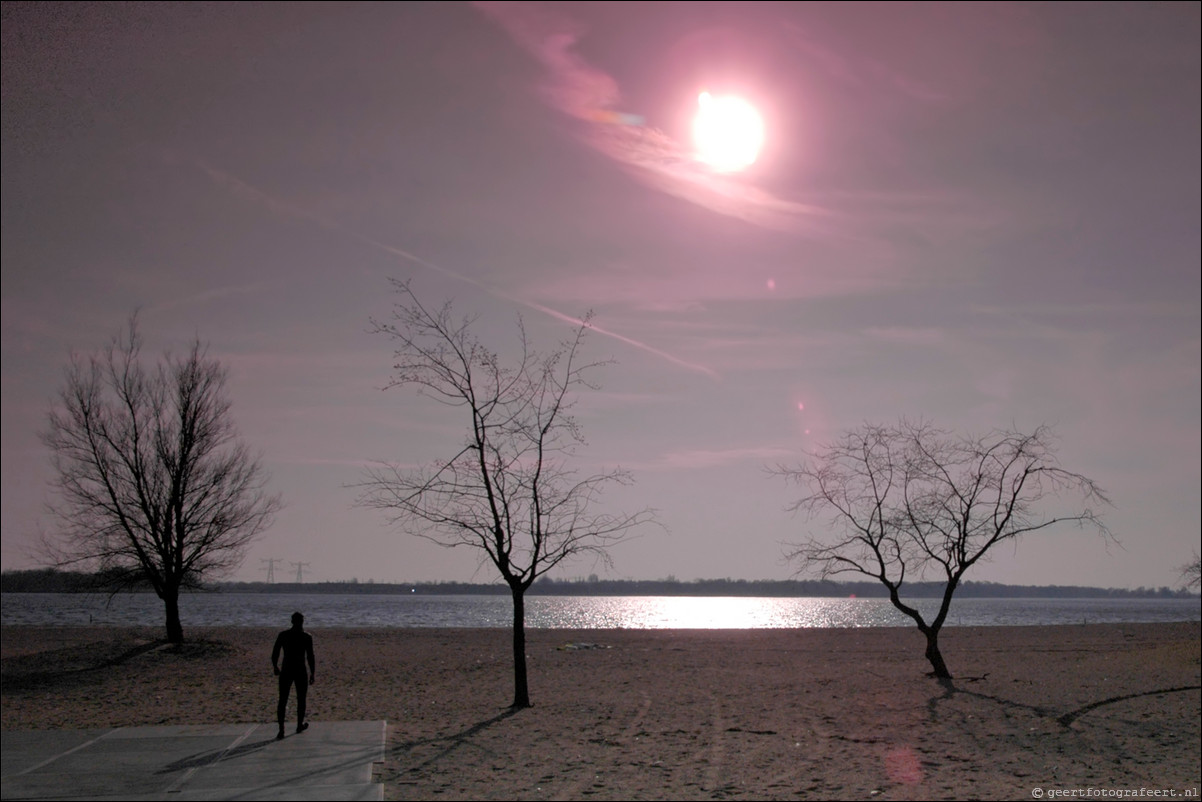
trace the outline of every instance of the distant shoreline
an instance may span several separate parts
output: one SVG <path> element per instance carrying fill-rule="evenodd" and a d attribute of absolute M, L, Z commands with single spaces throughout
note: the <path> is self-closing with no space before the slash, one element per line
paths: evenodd
<path fill-rule="evenodd" d="M 527 593 L 531 596 L 645 596 L 801 598 L 887 598 L 887 590 L 878 582 L 862 581 L 705 579 L 692 581 L 670 580 L 619 580 L 615 579 L 543 580 L 536 582 Z M 334 582 L 216 582 L 194 593 L 215 593 L 415 595 L 509 595 L 509 587 L 500 583 L 433 582 L 397 583 L 342 581 Z M 956 590 L 956 598 L 1038 599 L 1047 598 L 1114 599 L 1200 599 L 1199 594 L 1169 587 L 1127 589 L 1080 586 L 1039 586 L 967 581 Z M 102 578 L 89 574 L 48 570 L 6 571 L 0 574 L 0 593 L 98 592 L 103 586 Z M 915 582 L 906 585 L 904 595 L 916 599 L 941 597 L 944 588 L 942 582 Z M 149 588 L 135 592 L 150 592 Z"/>

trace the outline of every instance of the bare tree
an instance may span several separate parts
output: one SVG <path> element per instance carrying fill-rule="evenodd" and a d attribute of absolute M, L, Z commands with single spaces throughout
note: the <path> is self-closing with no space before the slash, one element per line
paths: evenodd
<path fill-rule="evenodd" d="M 607 484 L 629 484 L 630 476 L 620 470 L 580 476 L 569 464 L 582 440 L 577 421 L 570 415 L 576 390 L 593 387 L 586 375 L 601 364 L 582 362 L 580 348 L 589 326 L 585 321 L 571 338 L 546 354 L 532 350 L 519 318 L 518 356 L 508 365 L 471 332 L 472 318 L 455 318 L 448 303 L 436 311 L 423 307 L 406 282 L 393 282 L 401 296 L 390 322 L 373 321 L 373 329 L 395 342 L 394 374 L 388 388 L 412 384 L 432 399 L 461 411 L 467 427 L 465 438 L 448 459 L 413 470 L 387 463 L 366 472 L 359 504 L 386 511 L 390 523 L 404 526 L 413 534 L 444 546 L 476 549 L 494 565 L 509 588 L 513 604 L 514 709 L 529 707 L 524 628 L 524 595 L 537 578 L 568 558 L 588 553 L 608 563 L 608 548 L 628 537 L 636 526 L 652 519 L 650 511 L 614 514 L 593 511 L 594 504 Z"/>
<path fill-rule="evenodd" d="M 1192 562 L 1182 566 L 1180 569 L 1181 579 L 1186 590 L 1197 588 L 1202 585 L 1202 559 L 1200 559 L 1199 554 L 1195 552 Z"/>
<path fill-rule="evenodd" d="M 177 644 L 184 639 L 179 613 L 180 590 L 197 587 L 204 577 L 228 572 L 241 563 L 247 545 L 268 526 L 281 503 L 265 491 L 265 476 L 260 463 L 237 437 L 225 388 L 227 369 L 210 357 L 198 339 L 184 356 L 165 356 L 153 369 L 143 366 L 136 316 L 130 319 L 128 330 L 113 339 L 100 354 L 73 357 L 65 372 L 65 382 L 41 439 L 51 449 L 58 498 L 50 505 L 63 527 L 43 543 L 56 564 L 97 568 L 116 590 L 147 582 L 165 604 L 167 640 Z"/>
<path fill-rule="evenodd" d="M 1052 433 L 1044 426 L 1029 434 L 1001 429 L 980 437 L 956 436 L 923 422 L 902 421 L 895 426 L 867 424 L 846 433 L 796 467 L 780 467 L 777 471 L 802 486 L 804 495 L 790 507 L 826 521 L 830 529 L 792 546 L 788 556 L 802 568 L 825 577 L 847 573 L 871 576 L 886 586 L 892 605 L 912 619 L 926 638 L 926 656 L 937 678 L 951 678 L 938 646 L 938 635 L 946 620 L 954 594 L 966 572 L 1000 544 L 1064 523 L 1095 527 L 1106 538 L 1110 534 L 1089 503 L 1109 503 L 1100 488 L 1088 478 L 1059 467 Z M 945 582 L 940 606 L 931 620 L 902 598 L 903 583 L 932 576 Z M 1062 507 L 1065 495 L 1080 499 L 1081 506 Z"/>

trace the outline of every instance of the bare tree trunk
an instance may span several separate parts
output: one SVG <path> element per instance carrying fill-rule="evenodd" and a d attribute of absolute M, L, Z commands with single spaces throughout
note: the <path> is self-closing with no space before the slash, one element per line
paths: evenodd
<path fill-rule="evenodd" d="M 938 639 L 939 629 L 927 627 L 922 629 L 927 641 L 925 655 L 932 666 L 933 670 L 931 675 L 940 679 L 951 679 L 952 677 L 943 659 L 938 646 Z"/>
<path fill-rule="evenodd" d="M 166 635 L 169 642 L 173 644 L 180 644 L 184 641 L 182 626 L 180 619 L 178 596 L 178 590 L 164 592 L 163 597 L 166 613 Z"/>
<path fill-rule="evenodd" d="M 513 627 L 513 647 L 515 694 L 512 709 L 529 708 L 531 704 L 529 699 L 525 650 L 524 611 L 524 588 L 512 587 L 512 593 L 514 614 Z"/>

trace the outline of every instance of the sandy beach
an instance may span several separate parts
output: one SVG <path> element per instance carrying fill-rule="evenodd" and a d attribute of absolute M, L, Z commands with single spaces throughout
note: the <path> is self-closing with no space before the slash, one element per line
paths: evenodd
<path fill-rule="evenodd" d="M 907 629 L 809 630 L 530 630 L 527 647 L 533 708 L 511 713 L 512 671 L 508 630 L 313 630 L 319 667 L 309 702 L 311 720 L 387 720 L 387 758 L 379 773 L 388 799 L 1001 799 L 1032 798 L 1034 788 L 1102 797 L 1115 792 L 1198 791 L 1202 769 L 1202 677 L 1199 623 L 948 629 L 941 641 L 955 679 L 947 686 L 927 677 L 919 633 Z M 269 660 L 275 629 L 192 628 L 183 648 L 165 647 L 159 630 L 5 627 L 3 637 L 2 730 L 79 729 L 158 724 L 267 722 L 274 718 L 275 683 Z"/>

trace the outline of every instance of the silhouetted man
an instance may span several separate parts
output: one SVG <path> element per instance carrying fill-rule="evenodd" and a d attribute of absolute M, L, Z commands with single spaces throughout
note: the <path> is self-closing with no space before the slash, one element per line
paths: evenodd
<path fill-rule="evenodd" d="M 295 683 L 297 699 L 297 734 L 309 728 L 305 718 L 308 685 L 315 681 L 315 660 L 311 635 L 303 631 L 304 616 L 298 611 L 291 616 L 292 628 L 279 633 L 272 650 L 272 663 L 274 672 L 279 678 L 279 697 L 277 716 L 279 728 L 277 739 L 283 739 L 287 704 L 291 686 Z M 282 650 L 283 654 L 282 668 L 278 662 Z M 306 674 L 306 660 L 309 669 Z"/>

